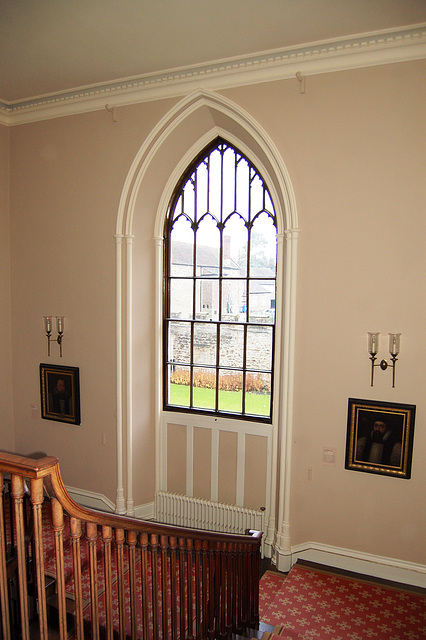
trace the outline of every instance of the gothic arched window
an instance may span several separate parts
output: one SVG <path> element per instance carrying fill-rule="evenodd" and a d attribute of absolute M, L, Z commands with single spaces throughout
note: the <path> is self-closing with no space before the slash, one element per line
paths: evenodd
<path fill-rule="evenodd" d="M 171 200 L 165 226 L 164 363 L 164 409 L 185 411 L 271 422 L 272 414 L 277 254 L 277 231 L 275 211 L 269 192 L 259 172 L 243 154 L 223 139 L 217 139 L 196 158 L 179 181 Z"/>

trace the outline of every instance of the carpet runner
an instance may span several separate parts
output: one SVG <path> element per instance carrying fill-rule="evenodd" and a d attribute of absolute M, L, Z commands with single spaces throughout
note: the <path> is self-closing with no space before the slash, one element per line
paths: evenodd
<path fill-rule="evenodd" d="M 260 582 L 260 620 L 275 627 L 273 632 L 263 635 L 264 640 L 414 640 L 426 640 L 426 596 L 347 577 L 295 564 L 287 576 L 267 570 Z"/>

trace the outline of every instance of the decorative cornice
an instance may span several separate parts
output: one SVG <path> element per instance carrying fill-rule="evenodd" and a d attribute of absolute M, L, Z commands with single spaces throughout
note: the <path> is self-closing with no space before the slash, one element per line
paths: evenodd
<path fill-rule="evenodd" d="M 219 90 L 232 87 L 290 78 L 298 72 L 309 75 L 426 58 L 426 23 L 396 29 L 380 31 L 313 43 L 301 46 L 269 51 L 253 55 L 189 66 L 158 73 L 129 78 L 31 98 L 26 100 L 12 102 L 0 101 L 0 124 L 14 125 L 91 111 L 105 108 L 105 101 L 114 101 L 114 107 L 170 97 L 177 97 L 201 87 L 210 90 Z"/>

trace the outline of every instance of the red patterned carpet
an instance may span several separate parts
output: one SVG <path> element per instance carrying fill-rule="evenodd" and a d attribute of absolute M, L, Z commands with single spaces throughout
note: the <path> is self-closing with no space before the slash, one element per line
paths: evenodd
<path fill-rule="evenodd" d="M 261 579 L 260 598 L 260 621 L 275 626 L 275 634 L 268 637 L 292 640 L 426 640 L 426 598 L 422 595 L 366 582 L 296 564 L 292 568 L 287 577 L 272 571 L 267 571 Z"/>

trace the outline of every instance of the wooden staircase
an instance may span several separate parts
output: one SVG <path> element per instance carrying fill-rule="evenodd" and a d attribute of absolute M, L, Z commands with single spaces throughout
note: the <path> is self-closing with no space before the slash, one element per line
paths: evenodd
<path fill-rule="evenodd" d="M 48 457 L 37 460 L 0 452 L 0 577 L 1 639 L 80 640 L 88 638 L 95 640 L 210 640 L 243 637 L 260 637 L 258 607 L 261 532 L 251 531 L 244 536 L 181 528 L 99 512 L 81 507 L 70 498 L 63 483 L 57 458 Z"/>

